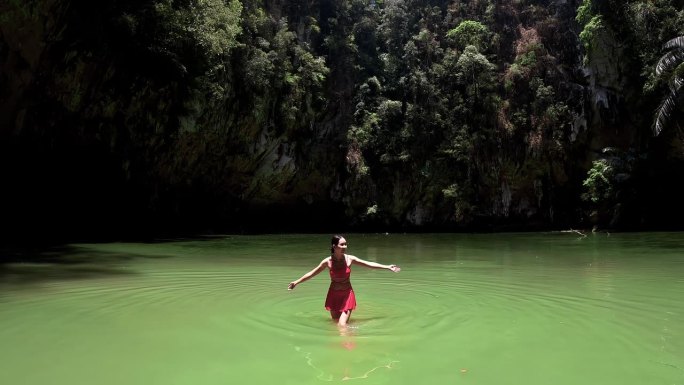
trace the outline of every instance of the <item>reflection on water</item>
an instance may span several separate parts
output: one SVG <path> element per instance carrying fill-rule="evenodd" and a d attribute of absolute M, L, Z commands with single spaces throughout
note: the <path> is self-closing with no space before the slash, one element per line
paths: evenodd
<path fill-rule="evenodd" d="M 188 384 L 265 383 L 306 384 L 346 381 L 399 384 L 472 382 L 479 384 L 684 384 L 684 306 L 680 296 L 684 289 L 684 233 L 606 234 L 539 233 L 535 234 L 432 234 L 422 235 L 348 234 L 349 252 L 368 260 L 402 265 L 401 273 L 356 268 L 352 276 L 358 304 L 348 327 L 340 330 L 323 307 L 329 279 L 324 273 L 289 292 L 285 288 L 290 279 L 314 267 L 328 252 L 329 235 L 240 236 L 143 244 L 81 244 L 24 255 L 13 253 L 0 268 L 0 383 L 43 384 L 131 384 Z"/>
<path fill-rule="evenodd" d="M 399 361 L 389 358 L 387 353 L 378 356 L 374 349 L 369 349 L 363 338 L 357 337 L 358 327 L 347 327 L 339 328 L 341 338 L 328 340 L 323 349 L 318 349 L 315 354 L 311 351 L 303 351 L 301 346 L 295 346 L 295 351 L 303 357 L 308 365 L 316 375 L 317 379 L 324 381 L 342 381 L 368 379 L 377 371 L 390 370 L 396 367 Z"/>

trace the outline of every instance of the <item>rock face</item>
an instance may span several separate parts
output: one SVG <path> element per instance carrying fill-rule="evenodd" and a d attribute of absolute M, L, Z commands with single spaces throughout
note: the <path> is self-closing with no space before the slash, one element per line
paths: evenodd
<path fill-rule="evenodd" d="M 574 18 L 579 1 L 540 1 L 530 6 L 513 2 L 493 2 L 487 7 L 456 1 L 442 9 L 426 7 L 423 1 L 394 1 L 381 8 L 373 2 L 260 2 L 188 1 L 189 7 L 162 0 L 88 2 L 84 1 L 40 0 L 28 2 L 10 1 L 0 6 L 0 135 L 5 185 L 2 202 L 14 202 L 8 215 L 17 220 L 19 231 L 47 230 L 71 215 L 81 224 L 64 232 L 126 232 L 121 223 L 137 232 L 150 227 L 191 230 L 330 231 L 349 229 L 448 229 L 553 228 L 585 224 L 580 197 L 587 169 L 603 147 L 632 148 L 637 142 L 636 113 L 628 114 L 640 85 L 629 84 L 633 69 L 616 34 L 606 29 L 583 65 Z M 492 35 L 486 48 L 458 48 L 444 37 L 463 20 L 482 19 Z M 212 52 L 214 18 L 192 10 L 202 6 L 224 16 L 239 15 L 239 32 L 222 36 L 223 50 Z M 489 69 L 465 82 L 467 60 Z M 387 20 L 408 25 L 407 30 L 393 30 Z M 421 88 L 442 92 L 439 101 L 435 93 L 422 95 Z M 393 56 L 407 58 L 405 63 L 391 61 Z M 52 218 L 39 226 L 34 218 Z M 481 75 L 490 70 L 495 83 Z"/>

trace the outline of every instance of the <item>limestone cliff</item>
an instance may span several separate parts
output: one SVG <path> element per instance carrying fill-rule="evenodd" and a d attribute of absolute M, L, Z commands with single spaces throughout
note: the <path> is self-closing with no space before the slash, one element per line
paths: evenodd
<path fill-rule="evenodd" d="M 643 223 L 645 217 L 631 208 L 640 199 L 627 183 L 605 208 L 603 220 L 590 212 L 598 210 L 582 200 L 586 175 L 596 159 L 608 159 L 606 147 L 624 164 L 621 181 L 637 176 L 652 178 L 647 170 L 659 163 L 625 161 L 628 153 L 645 160 L 649 151 L 644 131 L 653 102 L 643 103 L 643 58 L 635 58 L 619 14 L 596 33 L 588 50 L 582 47 L 579 36 L 583 26 L 575 20 L 581 1 L 445 1 L 389 0 L 382 2 L 355 0 L 339 1 L 107 0 L 100 2 L 51 0 L 11 1 L 0 5 L 0 126 L 5 190 L 2 199 L 21 231 L 48 231 L 72 215 L 80 225 L 64 232 L 126 232 L 146 229 L 283 231 L 494 229 L 535 229 L 616 224 L 615 216 Z"/>

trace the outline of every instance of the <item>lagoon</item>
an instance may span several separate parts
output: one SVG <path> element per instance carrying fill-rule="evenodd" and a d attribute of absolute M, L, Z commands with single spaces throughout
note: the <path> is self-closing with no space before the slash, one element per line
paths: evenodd
<path fill-rule="evenodd" d="M 287 284 L 316 266 L 329 252 L 329 234 L 231 235 L 137 243 L 74 244 L 33 253 L 22 260 L 0 265 L 0 383 L 30 385 L 129 384 L 314 384 L 349 381 L 368 384 L 591 384 L 684 384 L 684 233 L 594 233 L 516 233 L 512 234 L 346 234 L 349 253 L 368 260 L 401 265 L 400 274 L 352 266 L 352 282 L 359 302 L 348 329 L 341 334 L 323 307 L 329 281 L 327 271 L 287 292 Z"/>

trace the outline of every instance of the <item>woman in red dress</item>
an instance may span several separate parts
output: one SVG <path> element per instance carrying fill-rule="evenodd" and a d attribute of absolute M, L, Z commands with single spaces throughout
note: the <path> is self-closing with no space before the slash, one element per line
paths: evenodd
<path fill-rule="evenodd" d="M 324 259 L 318 266 L 295 281 L 291 282 L 288 286 L 288 290 L 292 290 L 299 284 L 317 275 L 327 267 L 330 271 L 331 283 L 326 297 L 325 306 L 326 310 L 330 311 L 332 318 L 337 321 L 338 325 L 345 326 L 349 320 L 352 311 L 356 306 L 356 302 L 354 292 L 350 282 L 351 265 L 356 264 L 371 268 L 380 269 L 387 269 L 397 273 L 401 269 L 395 265 L 385 265 L 373 262 L 366 261 L 355 256 L 346 254 L 347 242 L 345 238 L 339 235 L 334 235 L 331 241 L 331 256 Z"/>

